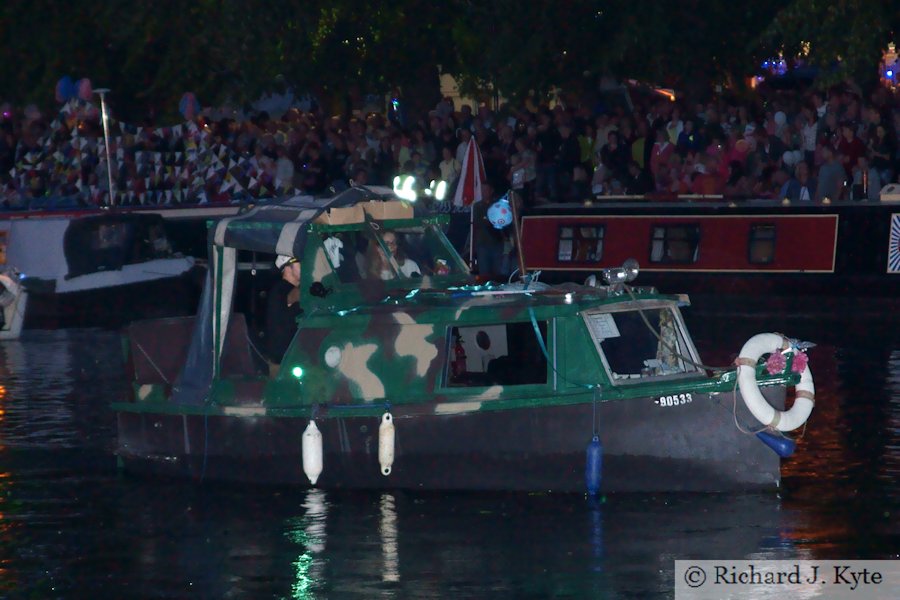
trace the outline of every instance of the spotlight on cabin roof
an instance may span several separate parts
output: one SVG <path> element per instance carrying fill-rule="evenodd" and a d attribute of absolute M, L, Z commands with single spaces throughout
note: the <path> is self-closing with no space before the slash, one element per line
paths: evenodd
<path fill-rule="evenodd" d="M 394 177 L 393 182 L 393 193 L 399 198 L 413 202 L 417 201 L 418 195 L 415 189 L 415 177 L 411 175 L 399 175 Z"/>
<path fill-rule="evenodd" d="M 602 274 L 604 279 L 609 285 L 613 285 L 632 282 L 636 278 L 639 272 L 639 262 L 632 258 L 628 258 L 623 264 L 622 267 L 602 269 Z"/>

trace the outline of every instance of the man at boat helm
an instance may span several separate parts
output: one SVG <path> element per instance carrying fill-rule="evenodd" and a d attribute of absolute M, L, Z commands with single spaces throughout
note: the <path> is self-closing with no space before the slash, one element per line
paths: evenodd
<path fill-rule="evenodd" d="M 281 279 L 270 289 L 267 300 L 266 337 L 267 359 L 269 363 L 271 377 L 277 374 L 282 358 L 297 330 L 297 319 L 302 311 L 299 304 L 299 285 L 301 272 L 299 260 L 291 256 L 279 255 L 275 261 L 275 265 L 280 271 Z"/>

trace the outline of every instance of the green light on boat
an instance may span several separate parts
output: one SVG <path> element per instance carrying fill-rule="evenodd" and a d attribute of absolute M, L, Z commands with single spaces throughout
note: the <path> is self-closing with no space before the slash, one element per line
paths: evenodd
<path fill-rule="evenodd" d="M 298 379 L 302 378 L 304 374 L 304 372 L 303 368 L 299 366 L 296 366 L 292 368 L 291 372 L 294 377 Z"/>

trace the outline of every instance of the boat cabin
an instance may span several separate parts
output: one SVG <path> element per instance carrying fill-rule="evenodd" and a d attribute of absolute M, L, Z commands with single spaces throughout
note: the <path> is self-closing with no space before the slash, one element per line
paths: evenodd
<path fill-rule="evenodd" d="M 422 401 L 434 397 L 452 398 L 559 394 L 564 391 L 578 395 L 601 384 L 621 396 L 629 386 L 707 376 L 695 366 L 699 361 L 677 307 L 685 300 L 641 289 L 633 300 L 608 287 L 475 286 L 467 267 L 442 232 L 445 216 L 414 217 L 411 206 L 391 207 L 372 206 L 378 199 L 309 211 L 302 225 L 293 226 L 304 206 L 262 207 L 243 216 L 221 221 L 211 231 L 211 268 L 205 301 L 197 318 L 138 323 L 129 328 L 136 384 L 145 398 L 172 395 L 178 402 L 203 403 L 209 390 L 218 390 L 217 402 L 297 408 L 314 404 L 397 403 Z M 300 299 L 302 310 L 297 333 L 276 375 L 267 370 L 263 356 L 265 315 L 250 314 L 265 302 L 230 302 L 241 295 L 237 251 L 256 251 L 255 264 L 268 271 L 270 284 L 279 278 L 273 263 L 286 235 L 298 236 L 288 247 L 301 258 Z M 166 349 L 166 358 L 152 357 Z"/>

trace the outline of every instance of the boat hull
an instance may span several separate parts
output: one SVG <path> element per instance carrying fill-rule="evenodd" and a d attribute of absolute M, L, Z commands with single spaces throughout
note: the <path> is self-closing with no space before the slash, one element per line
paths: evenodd
<path fill-rule="evenodd" d="M 135 320 L 152 318 L 190 315 L 195 313 L 201 292 L 204 268 L 196 266 L 186 272 L 173 276 L 63 293 L 30 293 L 24 319 L 24 329 L 49 329 L 71 327 L 120 327 Z"/>
<path fill-rule="evenodd" d="M 378 418 L 327 416 L 316 420 L 323 437 L 323 471 L 315 486 L 328 489 L 390 489 L 585 492 L 585 450 L 592 437 L 593 403 L 575 405 L 452 414 L 407 414 L 400 405 L 392 409 L 396 429 L 395 458 L 390 476 L 381 475 L 378 460 Z M 601 492 L 695 491 L 708 492 L 776 488 L 780 482 L 780 458 L 753 435 L 742 433 L 734 426 L 733 395 L 693 394 L 691 403 L 666 407 L 653 397 L 603 402 L 596 404 L 597 431 L 603 447 Z M 242 482 L 310 486 L 302 468 L 301 437 L 309 419 L 265 416 L 213 416 L 152 413 L 126 410 L 118 413 L 119 442 L 118 453 L 127 469 L 136 472 Z M 773 405 L 783 406 L 784 388 L 766 388 L 766 394 Z M 737 418 L 744 426 L 755 424 L 738 395 Z"/>

